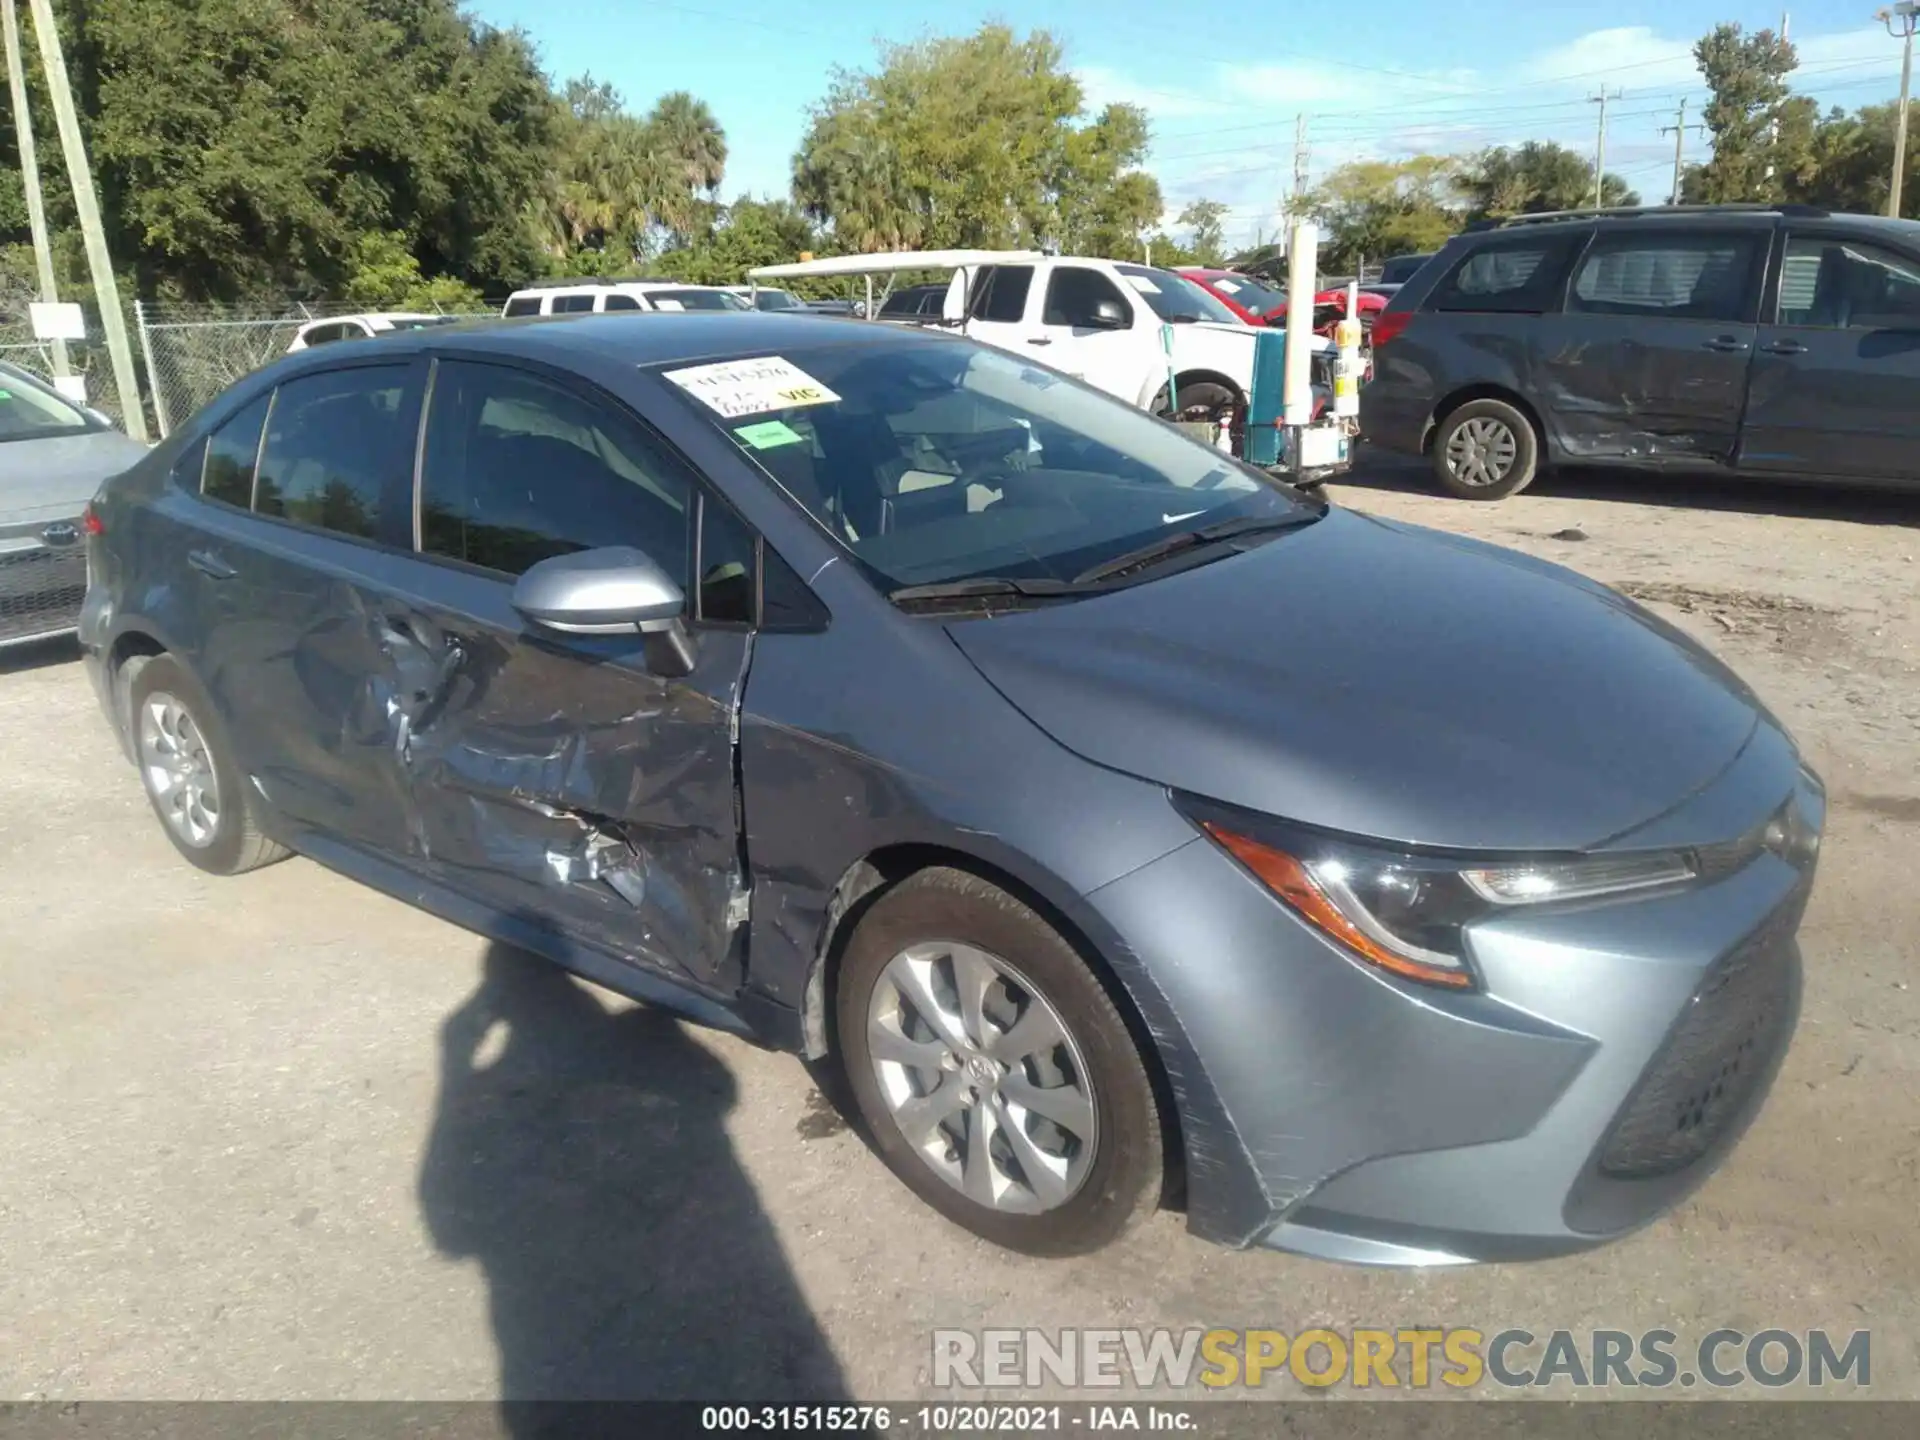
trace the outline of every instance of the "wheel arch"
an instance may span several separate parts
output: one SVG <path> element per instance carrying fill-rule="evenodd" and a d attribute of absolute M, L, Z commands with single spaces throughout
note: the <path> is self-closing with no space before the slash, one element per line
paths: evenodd
<path fill-rule="evenodd" d="M 112 700 L 112 722 L 123 752 L 130 762 L 135 760 L 131 719 L 131 684 L 143 662 L 172 652 L 157 634 L 139 625 L 127 625 L 119 631 L 104 653 L 104 675 L 107 692 Z"/>
<path fill-rule="evenodd" d="M 968 873 L 1007 892 L 1036 913 L 1068 942 L 1109 994 L 1139 1052 L 1150 1081 L 1160 1119 L 1165 1167 L 1161 1204 L 1170 1209 L 1185 1205 L 1186 1160 L 1181 1097 L 1174 1088 L 1160 1044 L 1171 1018 L 1157 1015 L 1151 1024 L 1138 998 L 1092 935 L 1098 920 L 1077 918 L 1074 912 L 1025 878 L 981 856 L 939 843 L 908 842 L 885 845 L 849 865 L 832 892 L 804 990 L 802 1021 L 805 1054 L 810 1060 L 837 1060 L 842 1051 L 834 1030 L 834 1000 L 841 958 L 862 916 L 880 897 L 916 873 L 932 868 L 950 868 Z"/>
<path fill-rule="evenodd" d="M 1457 388 L 1435 406 L 1422 435 L 1421 454 L 1431 455 L 1435 440 L 1443 424 L 1450 415 L 1467 404 L 1484 399 L 1497 400 L 1510 405 L 1520 412 L 1533 429 L 1537 453 L 1544 460 L 1550 443 L 1548 433 L 1539 412 L 1526 398 L 1510 387 L 1493 382 L 1481 382 Z"/>

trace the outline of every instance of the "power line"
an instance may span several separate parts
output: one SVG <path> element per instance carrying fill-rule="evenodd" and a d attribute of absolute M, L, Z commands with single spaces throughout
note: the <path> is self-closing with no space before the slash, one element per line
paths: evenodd
<path fill-rule="evenodd" d="M 1697 123 L 1689 126 L 1686 121 L 1687 100 L 1683 97 L 1677 108 L 1675 125 L 1668 127 L 1661 127 L 1661 135 L 1672 133 L 1675 138 L 1672 184 L 1669 204 L 1678 204 L 1681 198 L 1683 170 L 1683 148 L 1685 135 L 1690 129 L 1695 132 L 1704 132 L 1705 126 Z"/>

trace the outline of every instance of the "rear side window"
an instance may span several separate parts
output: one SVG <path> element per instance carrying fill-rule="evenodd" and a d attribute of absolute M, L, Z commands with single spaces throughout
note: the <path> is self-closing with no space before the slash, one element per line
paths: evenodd
<path fill-rule="evenodd" d="M 684 471 L 634 422 L 612 407 L 529 373 L 499 366 L 442 360 L 436 372 L 429 409 L 420 499 L 421 549 L 515 577 L 543 559 L 600 546 L 636 546 L 683 584 L 688 571 L 689 513 L 693 484 Z"/>
<path fill-rule="evenodd" d="M 552 305 L 552 313 L 581 313 L 594 311 L 596 296 L 592 293 L 571 293 L 554 297 Z"/>
<path fill-rule="evenodd" d="M 213 432 L 208 441 L 200 490 L 206 496 L 244 509 L 250 505 L 262 430 L 269 407 L 269 396 L 264 395 L 249 404 Z"/>
<path fill-rule="evenodd" d="M 408 370 L 405 365 L 362 367 L 299 377 L 279 386 L 269 418 L 254 497 L 254 511 L 349 536 L 373 539 L 377 532 L 382 490 L 409 467 L 411 433 L 403 424 L 402 407 Z"/>
<path fill-rule="evenodd" d="M 505 317 L 533 316 L 541 313 L 541 301 L 539 296 L 514 296 L 509 299 L 504 311 Z"/>
<path fill-rule="evenodd" d="M 1751 276 L 1763 237 L 1758 234 L 1697 234 L 1641 233 L 1598 236 L 1580 263 L 1567 299 L 1568 312 L 1712 321 L 1737 321 L 1751 317 Z"/>
<path fill-rule="evenodd" d="M 975 318 L 989 321 L 1018 322 L 1023 319 L 1033 273 L 1030 266 L 995 266 L 985 269 L 976 284 L 972 313 Z"/>
<path fill-rule="evenodd" d="M 1543 236 L 1482 246 L 1467 254 L 1436 287 L 1427 308 L 1439 311 L 1540 313 L 1553 308 L 1579 236 Z"/>

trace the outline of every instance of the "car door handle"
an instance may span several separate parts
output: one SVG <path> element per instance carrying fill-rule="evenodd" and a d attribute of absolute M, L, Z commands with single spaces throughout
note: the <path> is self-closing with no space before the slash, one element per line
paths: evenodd
<path fill-rule="evenodd" d="M 1787 356 L 1798 355 L 1806 353 L 1808 347 L 1801 342 L 1794 340 L 1782 340 L 1769 343 L 1760 347 L 1763 352 L 1775 355 Z"/>
<path fill-rule="evenodd" d="M 1026 343 L 1036 346 L 1045 346 L 1053 343 L 1051 339 L 1047 337 L 1028 337 Z"/>
<path fill-rule="evenodd" d="M 1704 342 L 1704 348 L 1723 353 L 1736 353 L 1745 351 L 1750 347 L 1747 342 L 1732 336 L 1721 336 Z"/>
<path fill-rule="evenodd" d="M 188 563 L 197 570 L 215 580 L 224 580 L 234 578 L 238 572 L 212 552 L 204 550 L 195 550 L 188 553 Z"/>

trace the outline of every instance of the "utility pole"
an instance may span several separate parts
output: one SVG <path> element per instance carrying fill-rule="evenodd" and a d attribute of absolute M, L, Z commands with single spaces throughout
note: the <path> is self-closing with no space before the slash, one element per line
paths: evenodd
<path fill-rule="evenodd" d="M 1915 0 L 1900 0 L 1893 7 L 1877 12 L 1889 33 L 1903 42 L 1903 54 L 1887 214 L 1895 219 L 1901 215 L 1908 119 L 1913 39 L 1920 7 Z"/>
<path fill-rule="evenodd" d="M 1604 86 L 1599 94 L 1587 97 L 1589 102 L 1599 105 L 1599 114 L 1594 171 L 1594 208 L 1601 208 L 1604 195 L 1603 188 L 1605 151 L 1607 132 L 1607 107 L 1611 99 L 1621 98 L 1621 92 L 1616 90 L 1610 95 Z"/>
<path fill-rule="evenodd" d="M 135 372 L 116 281 L 106 243 L 96 193 L 73 101 L 50 0 L 30 0 L 32 17 L 87 256 L 94 291 L 108 345 L 125 430 L 130 437 L 145 444 L 148 439 L 143 403 Z"/>
<path fill-rule="evenodd" d="M 1769 121 L 1767 163 L 1764 171 L 1768 190 L 1772 191 L 1772 183 L 1775 177 L 1779 138 L 1779 113 L 1776 106 L 1773 118 Z M 1789 45 L 1790 13 L 1783 11 L 1779 39 L 1780 48 L 1784 52 Z M 1765 198 L 1772 199 L 1770 192 Z"/>
<path fill-rule="evenodd" d="M 1688 101 L 1683 97 L 1678 106 L 1675 127 L 1661 127 L 1660 134 L 1675 133 L 1674 171 L 1669 205 L 1676 205 L 1680 203 L 1684 170 L 1683 161 L 1684 134 L 1689 130 L 1702 133 L 1706 127 L 1701 124 L 1688 125 L 1685 119 Z"/>
<path fill-rule="evenodd" d="M 0 29 L 4 29 L 4 47 L 21 169 L 36 266 L 40 301 L 51 303 L 58 300 L 57 290 L 21 53 L 15 0 L 0 0 Z M 57 378 L 71 375 L 65 340 L 56 339 L 51 342 L 53 369 Z"/>
<path fill-rule="evenodd" d="M 1296 219 L 1304 206 L 1304 199 L 1307 188 L 1309 165 L 1309 152 L 1307 136 L 1307 118 L 1304 111 L 1296 114 L 1294 149 L 1292 208 Z"/>

